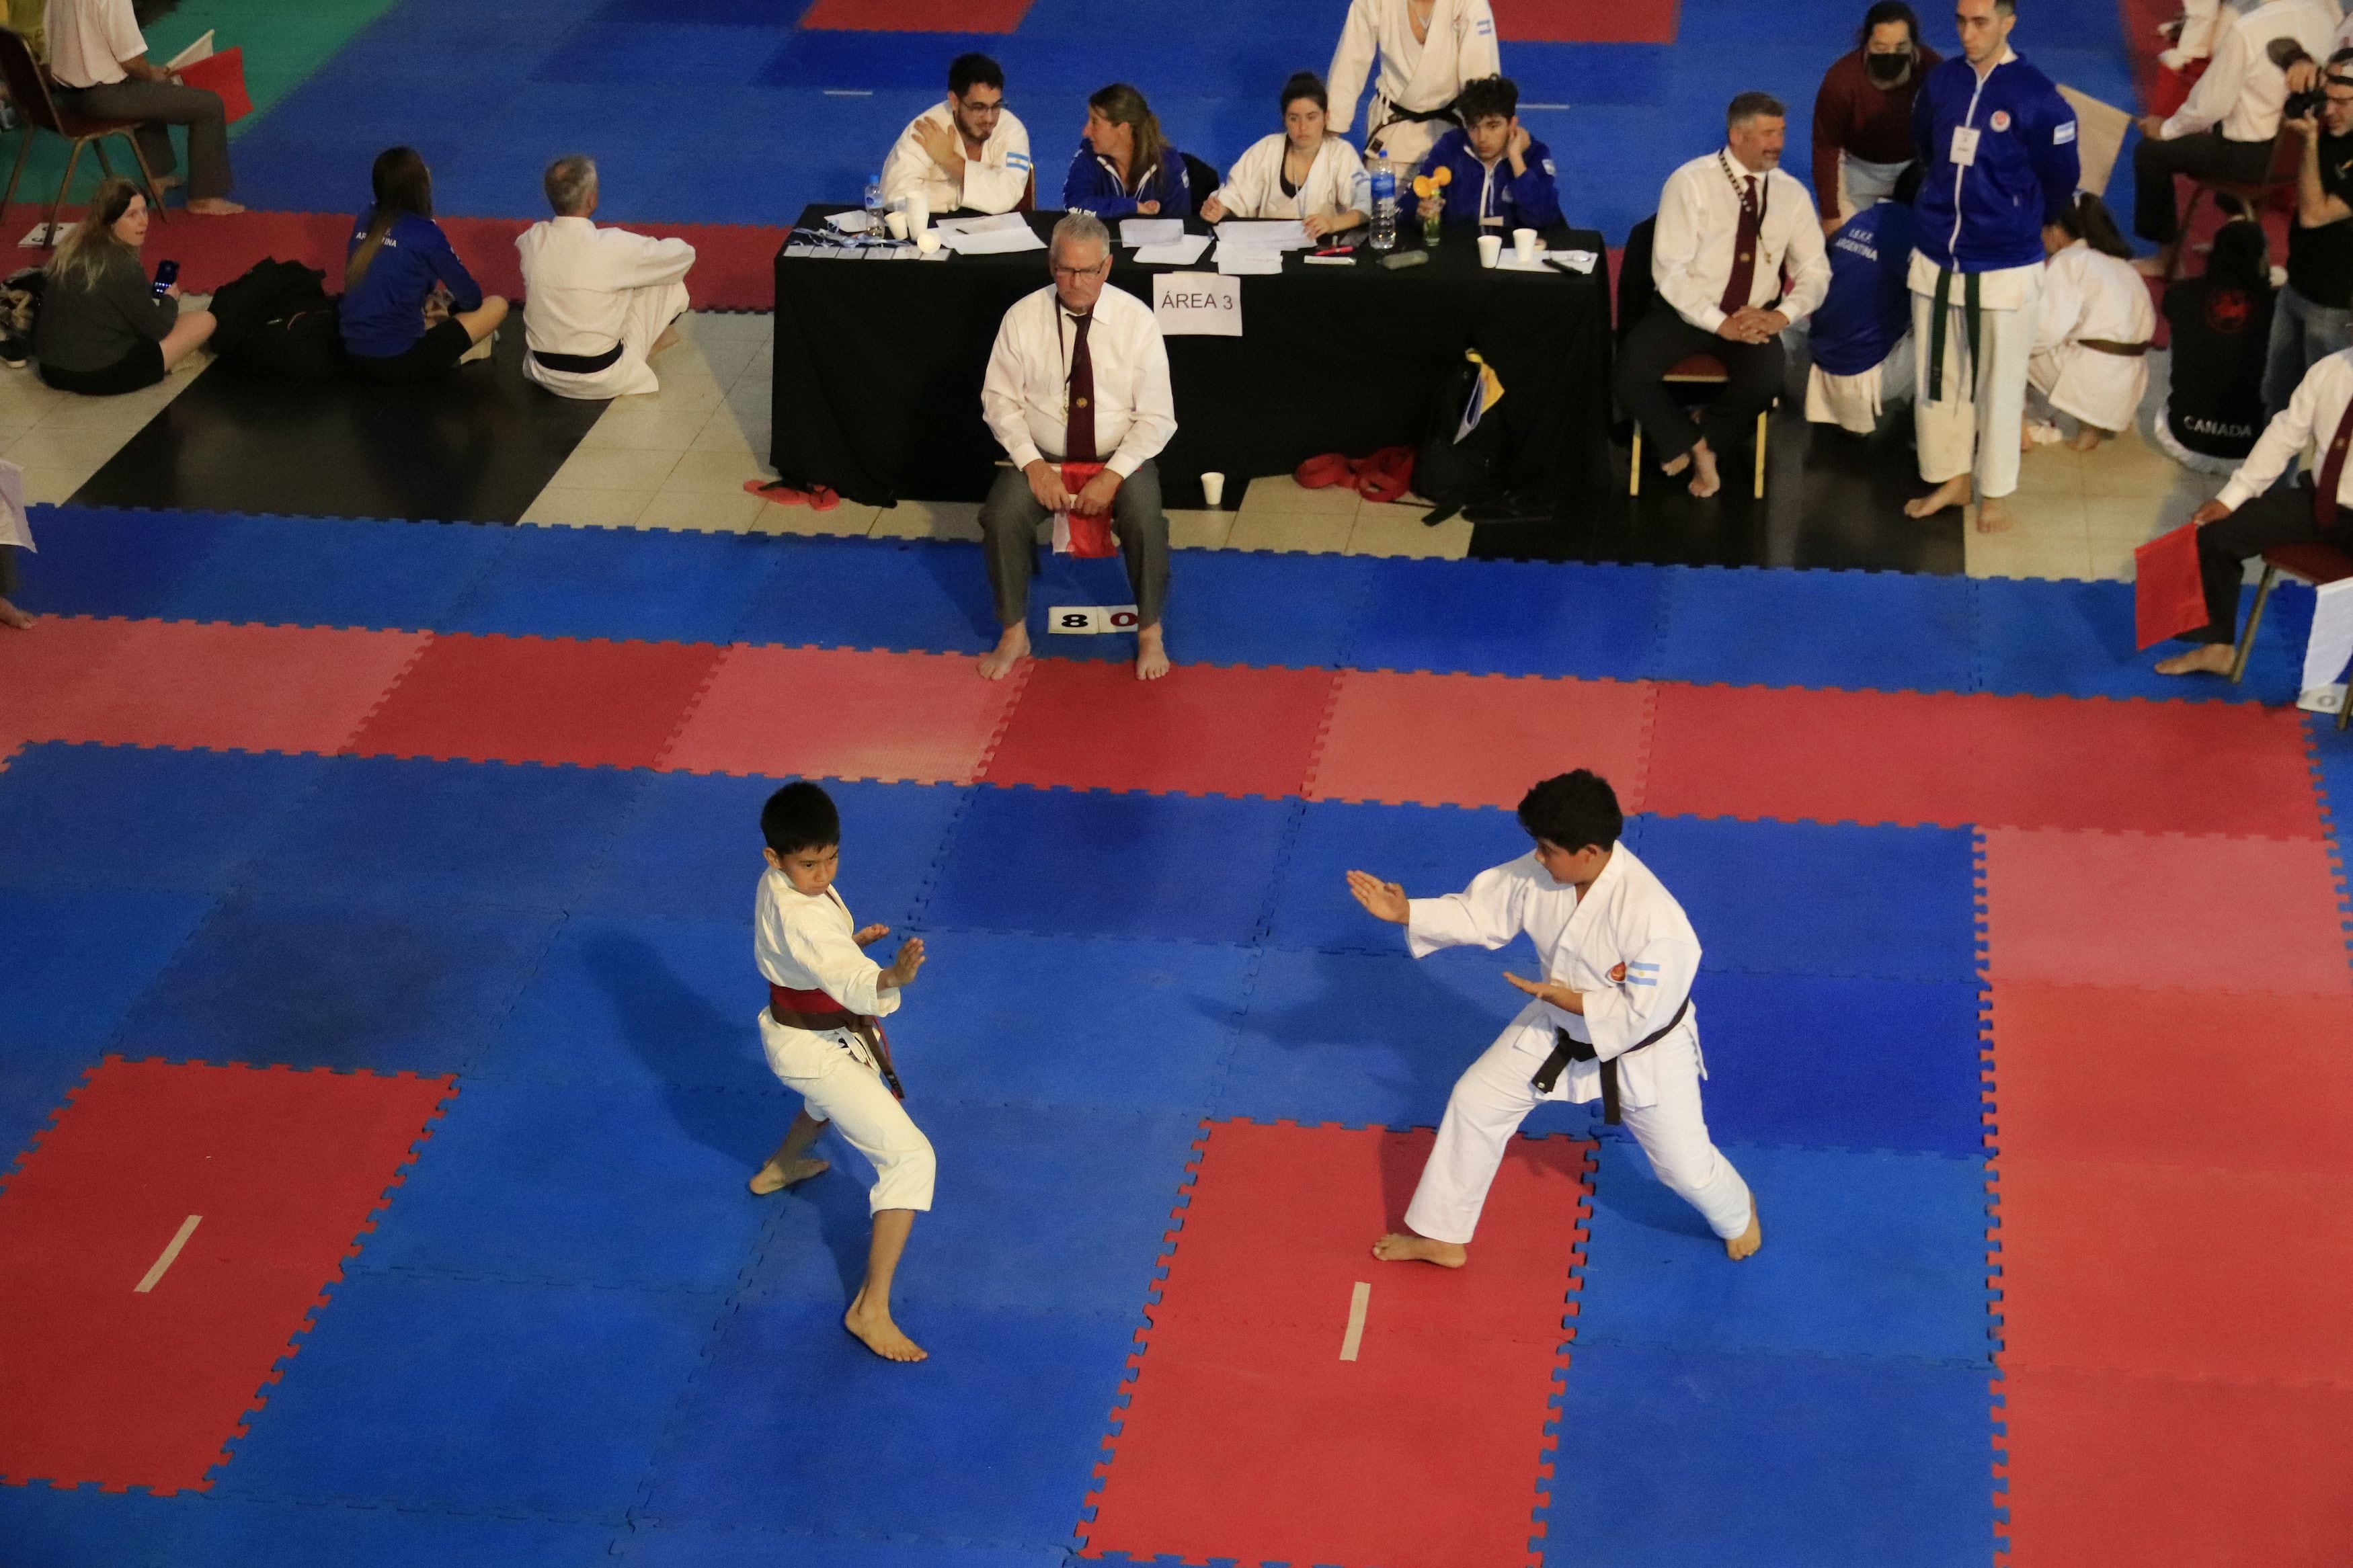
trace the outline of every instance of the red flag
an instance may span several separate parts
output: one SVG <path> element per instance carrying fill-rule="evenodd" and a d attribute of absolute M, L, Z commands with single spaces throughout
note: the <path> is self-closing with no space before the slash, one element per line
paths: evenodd
<path fill-rule="evenodd" d="M 2194 525 L 2187 524 L 2136 548 L 2136 631 L 2139 649 L 2206 625 L 2208 618 L 2201 584 Z"/>
<path fill-rule="evenodd" d="M 175 73 L 184 86 L 212 91 L 222 99 L 227 122 L 234 123 L 252 111 L 252 104 L 247 91 L 242 68 L 241 48 L 232 47 L 179 68 Z"/>
<path fill-rule="evenodd" d="M 1072 510 L 1055 514 L 1055 552 L 1079 558 L 1105 558 L 1118 553 L 1108 513 L 1089 515 Z M 1101 462 L 1065 462 L 1060 466 L 1064 488 L 1074 497 L 1106 467 Z"/>

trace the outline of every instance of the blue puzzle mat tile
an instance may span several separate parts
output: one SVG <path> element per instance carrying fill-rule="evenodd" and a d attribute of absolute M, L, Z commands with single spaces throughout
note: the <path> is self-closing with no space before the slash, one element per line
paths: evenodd
<path fill-rule="evenodd" d="M 165 617 L 213 621 L 417 630 L 443 628 L 449 610 L 522 531 L 480 525 L 240 515 L 221 521 L 222 546 L 187 572 L 158 613 Z"/>
<path fill-rule="evenodd" d="M 1319 802 L 1308 805 L 1276 882 L 1270 942 L 1278 947 L 1389 954 L 1406 951 L 1403 931 L 1368 916 L 1346 890 L 1345 872 L 1359 868 L 1404 886 L 1412 897 L 1433 897 L 1461 891 L 1481 871 L 1528 854 L 1532 843 L 1511 812 L 1501 810 Z"/>
<path fill-rule="evenodd" d="M 2282 702 L 2294 700 L 2300 678 L 2302 639 L 2290 643 L 2288 627 L 2266 613 L 2242 684 L 2157 676 L 2152 667 L 2171 649 L 2165 645 L 2137 652 L 2131 584 L 2103 582 L 1984 580 L 1978 586 L 1982 644 L 1979 678 L 1983 689 L 2008 694 Z M 2241 625 L 2252 603 L 2252 588 L 2242 595 Z"/>
<path fill-rule="evenodd" d="M 729 642 L 751 603 L 785 558 L 757 537 L 617 529 L 554 527 L 514 530 L 512 542 L 450 616 L 449 630 L 527 637 L 633 639 L 714 644 Z"/>
<path fill-rule="evenodd" d="M 769 1090 L 776 1086 L 759 1043 L 756 1018 L 766 994 L 753 959 L 749 908 L 738 921 L 710 921 L 576 917 L 566 921 L 532 970 L 528 984 L 501 1021 L 490 1047 L 470 1070 L 490 1077 L 540 1082 L 638 1086 L 661 1084 L 696 1089 Z"/>
<path fill-rule="evenodd" d="M 342 756 L 257 858 L 251 877 L 255 886 L 322 898 L 343 895 L 393 901 L 412 898 L 440 903 L 558 912 L 573 906 L 593 867 L 588 848 L 614 833 L 651 773 L 611 769 Z"/>
<path fill-rule="evenodd" d="M 1297 805 L 1281 801 L 1006 788 L 978 791 L 959 821 L 920 922 L 927 931 L 978 930 L 1243 942 L 1261 935 L 1282 846 Z"/>
<path fill-rule="evenodd" d="M 1741 1568 L 1819 1568 L 1821 1563 L 1903 1563 L 1908 1568 L 1985 1568 L 1995 1531 L 1988 1372 L 1865 1358 L 1749 1354 L 1590 1344 L 1577 1342 L 1559 1409 L 1561 1445 L 1548 1505 L 1536 1510 L 1551 1542 L 1573 1542 L 1576 1560 L 1623 1568 L 1687 1568 L 1695 1563 L 1741 1564 Z"/>
<path fill-rule="evenodd" d="M 911 1089 L 908 1107 L 937 1153 L 939 1191 L 934 1210 L 919 1217 L 894 1284 L 894 1309 L 903 1323 L 968 1310 L 1101 1315 L 1141 1314 L 1201 1130 L 1198 1111 L 1147 1113 L 942 1102 Z M 747 1297 L 846 1306 L 861 1283 L 869 1244 L 871 1167 L 839 1138 L 828 1134 L 818 1149 L 834 1168 L 761 1206 L 775 1213 Z"/>
<path fill-rule="evenodd" d="M 698 1289 L 719 1294 L 732 1287 L 752 1257 L 765 1213 L 743 1184 L 781 1139 L 794 1109 L 786 1097 L 637 1085 L 549 1085 L 472 1079 L 435 1124 L 421 1156 L 354 1268 L 497 1276 L 568 1283 Z"/>
<path fill-rule="evenodd" d="M 213 514 L 117 510 L 92 507 L 31 507 L 30 526 L 37 549 L 20 555 L 22 607 L 37 615 L 155 617 L 198 563 L 220 547 L 226 531 L 223 520 Z"/>
<path fill-rule="evenodd" d="M 308 1506 L 225 1499 L 209 1500 L 194 1513 L 180 1564 L 245 1568 L 417 1568 L 423 1564 L 496 1564 L 498 1568 L 599 1568 L 609 1563 L 617 1529 L 613 1524 L 427 1512 L 394 1507 Z"/>
<path fill-rule="evenodd" d="M 1249 987 L 1252 953 L 1240 945 L 1114 939 L 1044 938 L 956 931 L 928 937 L 926 966 L 889 1024 L 895 1056 L 912 1090 L 928 1103 L 951 1100 L 1204 1112 L 1232 1043 L 1234 1025 Z M 1073 1027 L 1075 1019 L 1109 1021 L 1111 1027 Z"/>
<path fill-rule="evenodd" d="M 1901 981 L 1704 971 L 1694 993 L 1709 1077 L 1705 1092 L 1711 1127 L 1718 1140 L 1886 1150 L 1966 1157 L 1984 1154 L 1978 1029 L 1981 992 L 1975 981 Z"/>
<path fill-rule="evenodd" d="M 699 89 L 705 83 L 750 82 L 765 62 L 757 52 L 746 48 L 741 28 L 674 16 L 663 22 L 586 22 L 570 29 L 561 43 L 543 57 L 535 74 L 541 81 Z"/>
<path fill-rule="evenodd" d="M 782 557 L 776 568 L 765 576 L 732 639 L 746 643 L 981 653 L 995 644 L 997 634 L 984 563 L 977 546 L 919 542 L 888 545 L 864 540 L 792 539 L 763 542 Z"/>
<path fill-rule="evenodd" d="M 1752 1189 L 1764 1233 L 1765 1247 L 1738 1268 L 1727 1267 L 1721 1245 L 1692 1206 L 1657 1181 L 1631 1137 L 1614 1131 L 1600 1145 L 1578 1339 L 1725 1350 L 1799 1351 L 1985 1363 L 1989 1371 L 1986 1171 L 1982 1160 L 1718 1143 Z"/>
<path fill-rule="evenodd" d="M 179 1568 L 183 1565 L 231 1560 L 197 1558 L 189 1549 L 189 1536 L 199 1528 L 212 1500 L 190 1491 L 160 1498 L 135 1493 L 106 1494 L 91 1484 L 71 1489 L 0 1484 L 0 1542 L 15 1562 L 64 1568 Z"/>
<path fill-rule="evenodd" d="M 695 1369 L 720 1309 L 702 1293 L 575 1288 L 357 1272 L 337 1286 L 244 1438 L 233 1443 L 231 1463 L 216 1472 L 217 1489 L 231 1495 L 341 1500 L 468 1512 L 530 1512 L 618 1521 L 651 1465 L 659 1428 Z"/>
<path fill-rule="evenodd" d="M 1472 951 L 1437 954 L 1418 963 L 1400 952 L 1380 956 L 1272 950 L 1265 954 L 1215 1107 L 1217 1116 L 1403 1127 L 1436 1125 L 1454 1081 L 1518 1010 L 1522 997 L 1500 978 L 1511 957 Z"/>
<path fill-rule="evenodd" d="M 1098 1317 L 940 1310 L 893 1314 L 931 1356 L 917 1376 L 874 1355 L 842 1330 L 840 1302 L 747 1301 L 731 1316 L 677 1416 L 673 1446 L 655 1470 L 641 1517 L 659 1524 L 789 1527 L 820 1532 L 1069 1545 L 1133 1342 L 1134 1314 Z M 778 1442 L 784 1433 L 825 1433 L 825 1442 Z"/>
<path fill-rule="evenodd" d="M 1698 569 L 1667 571 L 1665 630 L 1658 673 L 1668 679 L 1699 682 L 1728 680 L 1746 685 L 1921 691 L 1971 690 L 1977 672 L 1976 582 L 1966 577 L 1882 573 Z"/>
<path fill-rule="evenodd" d="M 1172 647 L 1185 662 L 1266 667 L 1337 667 L 1343 662 L 1378 563 L 1371 557 L 1187 549 L 1175 556 L 1168 616 Z"/>
<path fill-rule="evenodd" d="M 321 757 L 43 743 L 23 749 L 0 772 L 0 884 L 11 888 L 76 886 L 210 893 L 225 893 L 240 876 L 256 847 L 332 767 Z"/>
<path fill-rule="evenodd" d="M 211 913 L 217 899 L 206 893 L 51 889 L 13 890 L 0 900 L 0 991 L 8 1000 L 0 1009 L 0 1048 L 15 1058 L 94 1063 L 101 1048 L 113 1049 L 125 1017 Z"/>
<path fill-rule="evenodd" d="M 81 1053 L 62 1050 L 29 1051 L 12 1048 L 0 1049 L 0 1181 L 10 1166 L 48 1126 L 56 1113 L 65 1109 L 69 1094 L 101 1058 L 96 1047 Z"/>
<path fill-rule="evenodd" d="M 315 902 L 274 894 L 233 899 L 187 943 L 125 1024 L 121 1049 L 129 1056 L 434 1074 L 458 1071 L 488 1043 L 492 1029 L 517 994 L 556 924 L 555 916 L 438 907 L 424 903 Z"/>
<path fill-rule="evenodd" d="M 818 1538 L 796 1532 L 699 1529 L 691 1526 L 640 1525 L 616 1547 L 617 1555 L 632 1568 L 774 1568 L 786 1561 L 807 1568 L 1066 1568 L 1071 1560 L 1067 1549 L 1059 1545 L 1030 1547 L 888 1540 L 832 1535 Z"/>
<path fill-rule="evenodd" d="M 1700 939 L 1707 966 L 1724 970 L 1935 980 L 1973 980 L 1978 972 L 1973 838 L 1968 830 L 1642 816 L 1630 825 L 1628 840 L 1685 910 Z"/>
<path fill-rule="evenodd" d="M 1657 567 L 1490 562 L 1377 562 L 1345 662 L 1357 668 L 1641 679 L 1654 674 L 1666 603 L 1665 574 Z"/>

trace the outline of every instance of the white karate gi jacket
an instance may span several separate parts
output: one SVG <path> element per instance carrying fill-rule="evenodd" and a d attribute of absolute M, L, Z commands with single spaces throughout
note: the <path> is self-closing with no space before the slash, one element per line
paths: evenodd
<path fill-rule="evenodd" d="M 945 100 L 930 107 L 909 123 L 889 153 L 882 170 L 882 192 L 886 204 L 896 204 L 912 193 L 922 193 L 929 213 L 937 215 L 963 209 L 993 215 L 1014 211 L 1027 193 L 1033 167 L 1027 129 L 1009 110 L 1001 111 L 995 129 L 983 146 L 980 160 L 965 162 L 961 191 L 936 166 L 917 138 L 919 130 L 929 123 L 960 137 Z"/>
<path fill-rule="evenodd" d="M 1369 181 L 1356 148 L 1339 136 L 1326 136 L 1295 196 L 1284 196 L 1281 184 L 1288 137 L 1279 132 L 1262 138 L 1243 153 L 1214 196 L 1231 216 L 1246 219 L 1297 218 L 1354 211 L 1370 214 Z"/>
<path fill-rule="evenodd" d="M 881 966 L 855 943 L 853 918 L 837 891 L 813 898 L 797 891 L 783 872 L 771 868 L 761 877 L 755 897 L 754 956 L 761 973 L 770 984 L 796 990 L 823 991 L 851 1014 L 880 1018 L 897 1011 L 902 996 L 899 988 L 879 988 Z M 774 1068 L 784 1076 L 812 1078 L 820 1074 L 789 1057 L 831 1052 L 847 1045 L 862 1061 L 866 1055 L 850 1030 L 808 1031 L 780 1025 L 764 1012 L 763 1034 Z"/>
<path fill-rule="evenodd" d="M 1424 42 L 1414 39 L 1409 0 L 1353 0 L 1326 78 L 1333 132 L 1348 132 L 1377 54 L 1381 67 L 1365 123 L 1368 154 L 1392 106 L 1426 113 L 1449 104 L 1469 80 L 1501 74 L 1499 46 L 1488 0 L 1436 0 Z M 1393 127 L 1399 139 L 1390 149 L 1409 177 L 1438 134 L 1411 121 Z"/>
<path fill-rule="evenodd" d="M 658 391 L 659 382 L 646 358 L 660 331 L 690 304 L 682 281 L 697 257 L 692 247 L 681 238 L 652 238 L 613 227 L 599 227 L 586 217 L 559 216 L 534 224 L 516 238 L 524 285 L 523 323 L 528 348 L 547 353 L 594 357 L 621 344 L 621 357 L 603 371 L 583 374 L 552 369 L 525 355 L 524 375 L 569 398 L 599 399 Z"/>
<path fill-rule="evenodd" d="M 2155 318 L 2146 282 L 2129 263 L 2078 241 L 2053 256 L 2047 264 L 2028 377 L 2054 407 L 2098 428 L 2118 432 L 2133 424 L 2148 380 L 2147 356 L 2118 356 L 2083 346 L 2084 339 L 2126 343 L 2146 343 L 2154 336 Z"/>
<path fill-rule="evenodd" d="M 1597 1061 L 1569 1063 L 1556 1089 L 1557 1097 L 1582 1102 L 1599 1097 L 1599 1060 L 1616 1058 L 1667 1023 L 1689 994 L 1702 958 L 1700 943 L 1683 910 L 1651 871 L 1621 841 L 1583 898 L 1546 873 L 1534 853 L 1480 874 L 1463 893 L 1409 901 L 1408 948 L 1417 959 L 1447 946 L 1503 947 L 1524 931 L 1535 945 L 1544 976 L 1577 991 L 1587 1010 L 1579 1016 L 1532 998 L 1496 1043 L 1511 1042 L 1532 1077 L 1552 1050 L 1556 1028 L 1595 1047 Z M 1699 1057 L 1695 1005 L 1674 1029 L 1651 1047 L 1623 1058 L 1619 1068 L 1621 1103 L 1639 1108 L 1658 1104 L 1662 1072 L 1705 1069 Z M 1622 981 L 1610 977 L 1619 963 L 1626 965 Z"/>

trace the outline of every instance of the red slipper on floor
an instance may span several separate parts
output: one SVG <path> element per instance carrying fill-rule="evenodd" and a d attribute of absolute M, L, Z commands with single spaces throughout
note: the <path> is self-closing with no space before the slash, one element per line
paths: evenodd
<path fill-rule="evenodd" d="M 744 489 L 766 500 L 782 505 L 806 505 L 818 511 L 830 511 L 840 505 L 840 495 L 830 488 L 820 485 L 803 489 L 792 487 L 783 480 L 765 481 L 752 479 L 744 481 Z"/>

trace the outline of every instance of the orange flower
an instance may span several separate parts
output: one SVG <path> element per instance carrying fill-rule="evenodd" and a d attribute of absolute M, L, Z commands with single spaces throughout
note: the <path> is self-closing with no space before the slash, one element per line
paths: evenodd
<path fill-rule="evenodd" d="M 1451 183 L 1451 167 L 1441 164 L 1430 177 L 1435 187 L 1442 187 Z"/>

